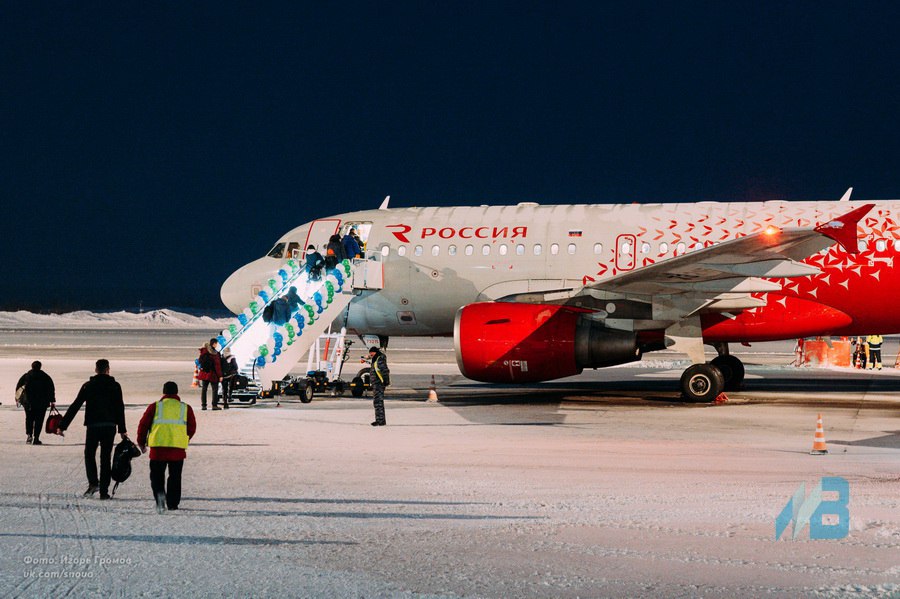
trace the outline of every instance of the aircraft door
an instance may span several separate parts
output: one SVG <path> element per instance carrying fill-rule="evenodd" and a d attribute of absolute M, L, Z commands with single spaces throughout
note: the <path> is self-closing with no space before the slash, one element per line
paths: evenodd
<path fill-rule="evenodd" d="M 616 251 L 615 260 L 616 268 L 620 271 L 629 271 L 634 269 L 636 261 L 635 257 L 636 253 L 636 236 L 629 234 L 618 235 L 616 242 Z"/>
<path fill-rule="evenodd" d="M 304 252 L 310 243 L 315 246 L 317 250 L 323 253 L 326 246 L 331 235 L 337 233 L 341 222 L 339 219 L 321 219 L 311 222 L 307 239 L 303 247 Z"/>

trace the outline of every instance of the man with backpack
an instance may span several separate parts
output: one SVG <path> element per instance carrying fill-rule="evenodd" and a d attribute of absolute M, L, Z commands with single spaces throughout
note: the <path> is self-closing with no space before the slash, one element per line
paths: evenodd
<path fill-rule="evenodd" d="M 196 421 L 192 408 L 179 399 L 177 383 L 171 381 L 164 383 L 162 399 L 147 407 L 139 425 L 137 441 L 142 453 L 150 447 L 150 474 L 151 486 L 158 513 L 162 514 L 169 510 L 177 510 L 181 499 L 181 477 L 187 448 L 196 431 Z M 168 468 L 168 481 L 164 480 Z"/>
<path fill-rule="evenodd" d="M 40 361 L 33 361 L 31 370 L 21 376 L 16 386 L 16 390 L 23 389 L 18 401 L 25 410 L 26 420 L 26 444 L 43 445 L 39 438 L 43 427 L 45 415 L 48 407 L 55 408 L 55 389 L 53 379 L 44 372 Z"/>
<path fill-rule="evenodd" d="M 217 338 L 212 338 L 200 349 L 199 364 L 200 371 L 198 377 L 201 382 L 201 410 L 207 410 L 207 394 L 209 386 L 212 385 L 213 389 L 212 398 L 212 410 L 220 410 L 218 404 L 219 382 L 222 377 L 222 372 L 221 359 L 217 350 L 218 342 Z"/>
<path fill-rule="evenodd" d="M 123 440 L 127 438 L 123 398 L 121 386 L 109 373 L 110 368 L 109 361 L 105 359 L 98 359 L 95 366 L 95 375 L 82 386 L 76 398 L 65 414 L 60 430 L 65 431 L 73 420 L 83 404 L 86 404 L 84 421 L 86 432 L 84 455 L 86 472 L 89 484 L 85 497 L 91 496 L 100 490 L 100 500 L 109 500 L 110 496 L 108 491 L 111 478 L 111 461 L 114 441 L 117 428 Z M 100 446 L 100 472 L 99 479 L 97 473 L 96 452 Z"/>

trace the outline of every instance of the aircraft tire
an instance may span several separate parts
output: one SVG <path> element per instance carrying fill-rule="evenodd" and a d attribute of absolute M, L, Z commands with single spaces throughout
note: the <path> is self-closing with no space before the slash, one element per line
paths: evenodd
<path fill-rule="evenodd" d="M 724 377 L 717 367 L 711 364 L 694 364 L 685 370 L 681 378 L 681 386 L 682 396 L 689 401 L 710 403 L 724 390 Z"/>
<path fill-rule="evenodd" d="M 361 377 L 357 376 L 352 380 L 351 387 L 351 392 L 352 396 L 357 398 L 362 397 L 364 392 L 363 381 Z"/>
<path fill-rule="evenodd" d="M 724 378 L 724 390 L 729 391 L 734 391 L 739 390 L 742 386 L 745 374 L 745 369 L 741 360 L 732 355 L 720 355 L 711 361 L 711 364 L 720 370 Z"/>

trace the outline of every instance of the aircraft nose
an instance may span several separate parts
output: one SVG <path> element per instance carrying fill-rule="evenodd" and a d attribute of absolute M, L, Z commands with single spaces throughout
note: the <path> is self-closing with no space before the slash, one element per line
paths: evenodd
<path fill-rule="evenodd" d="M 243 284 L 241 268 L 230 275 L 222 285 L 220 292 L 220 297 L 224 305 L 234 314 L 239 314 L 246 306 L 247 301 L 244 301 L 248 284 Z"/>

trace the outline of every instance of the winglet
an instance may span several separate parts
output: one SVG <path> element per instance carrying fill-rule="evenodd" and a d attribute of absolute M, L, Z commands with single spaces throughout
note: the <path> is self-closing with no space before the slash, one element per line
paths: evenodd
<path fill-rule="evenodd" d="M 384 210 L 388 209 L 389 199 L 390 201 L 390 195 L 389 195 L 387 196 L 386 196 L 379 208 L 380 210 Z"/>
<path fill-rule="evenodd" d="M 852 193 L 853 189 L 851 186 L 840 199 L 839 201 L 842 202 L 848 202 Z"/>
<path fill-rule="evenodd" d="M 874 206 L 874 204 L 866 204 L 849 212 L 822 225 L 816 226 L 815 231 L 837 242 L 843 247 L 845 251 L 851 254 L 855 254 L 860 253 L 857 244 L 857 226 L 859 222 Z"/>

